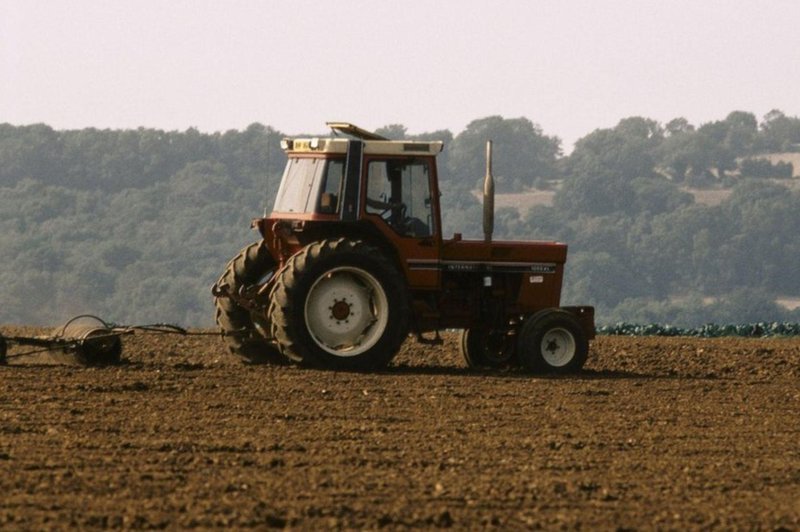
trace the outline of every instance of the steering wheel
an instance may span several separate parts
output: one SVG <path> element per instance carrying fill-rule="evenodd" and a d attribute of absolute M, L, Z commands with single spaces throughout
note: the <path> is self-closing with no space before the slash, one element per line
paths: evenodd
<path fill-rule="evenodd" d="M 406 217 L 407 207 L 404 203 L 400 202 L 394 203 L 389 202 L 384 210 L 379 213 L 381 218 L 388 222 L 393 218 L 401 220 L 405 220 Z"/>

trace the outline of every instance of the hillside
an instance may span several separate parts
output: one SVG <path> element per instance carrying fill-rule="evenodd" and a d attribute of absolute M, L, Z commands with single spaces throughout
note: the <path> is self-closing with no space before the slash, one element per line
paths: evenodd
<path fill-rule="evenodd" d="M 546 134 L 530 120 L 491 117 L 475 120 L 457 135 L 445 130 L 411 136 L 398 124 L 379 132 L 397 138 L 445 140 L 447 148 L 438 158 L 444 234 L 481 238 L 481 205 L 471 192 L 483 171 L 486 138 L 496 141 L 497 206 L 496 237 L 512 239 L 557 239 L 571 245 L 562 302 L 596 305 L 598 321 L 657 321 L 688 325 L 705 323 L 797 319 L 798 314 L 774 303 L 800 297 L 800 279 L 795 272 L 800 249 L 800 198 L 795 179 L 769 177 L 791 169 L 785 165 L 744 162 L 800 143 L 800 120 L 773 112 L 760 124 L 748 113 L 734 112 L 724 119 L 695 127 L 680 121 L 663 125 L 640 117 L 624 118 L 616 127 L 592 132 L 578 142 L 569 157 L 560 156 L 559 138 Z M 46 125 L 0 126 L 0 323 L 55 324 L 76 313 L 90 312 L 119 323 L 177 322 L 182 325 L 212 325 L 210 290 L 228 259 L 258 236 L 249 230 L 249 220 L 270 210 L 285 160 L 279 142 L 283 133 L 257 123 L 243 130 L 213 133 L 148 130 L 54 130 Z"/>

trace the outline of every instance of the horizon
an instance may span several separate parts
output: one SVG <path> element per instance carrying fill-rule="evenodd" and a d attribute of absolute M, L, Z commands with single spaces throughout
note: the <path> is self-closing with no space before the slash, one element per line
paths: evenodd
<path fill-rule="evenodd" d="M 191 130 L 207 135 L 224 134 L 230 131 L 243 132 L 249 127 L 257 124 L 289 137 L 296 137 L 305 135 L 325 137 L 330 132 L 314 131 L 289 132 L 275 128 L 273 124 L 256 121 L 239 128 L 232 128 L 213 130 L 206 130 L 193 126 L 180 129 L 175 128 L 171 129 L 144 126 L 124 127 L 106 127 L 88 126 L 77 128 L 59 128 L 45 122 L 33 122 L 25 124 L 15 124 L 7 122 L 0 122 L 0 124 L 7 124 L 13 127 L 29 127 L 39 125 L 43 125 L 57 131 L 78 131 L 86 129 L 95 129 L 99 131 L 122 131 L 151 130 L 155 131 L 184 133 Z M 446 128 L 428 131 L 412 131 L 403 123 L 384 124 L 373 129 L 374 130 L 393 125 L 400 125 L 406 127 L 408 135 L 415 135 L 429 133 L 436 131 L 448 131 L 455 137 L 467 128 L 469 121 L 462 130 L 456 131 Z M 754 114 L 760 129 L 764 116 L 760 116 L 745 109 L 733 109 L 721 117 L 713 118 L 707 122 L 697 123 L 689 123 L 696 128 L 705 124 L 723 120 L 731 113 L 740 111 Z M 569 156 L 574 144 L 570 145 L 570 151 L 565 150 L 563 138 L 556 132 L 547 131 L 543 129 L 542 134 L 550 136 L 556 136 L 561 142 L 562 156 Z M 607 128 L 596 127 L 575 139 L 579 140 L 595 131 L 601 129 L 612 129 L 621 121 L 628 118 L 634 118 L 634 116 L 622 117 L 612 125 Z M 514 117 L 502 116 L 503 119 L 515 119 L 520 118 L 531 119 L 528 117 Z M 487 117 L 477 117 L 472 120 L 480 120 Z M 789 114 L 783 113 L 790 117 L 799 118 Z M 663 122 L 657 121 L 659 125 L 664 126 Z M 651 117 L 644 116 L 640 118 L 650 119 Z M 784 111 L 775 108 L 771 110 Z M 540 125 L 534 121 L 534 125 Z"/>

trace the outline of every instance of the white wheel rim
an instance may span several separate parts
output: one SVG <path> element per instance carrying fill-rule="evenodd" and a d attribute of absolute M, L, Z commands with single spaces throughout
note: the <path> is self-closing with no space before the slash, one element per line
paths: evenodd
<path fill-rule="evenodd" d="M 576 351 L 576 342 L 574 336 L 567 330 L 563 328 L 554 328 L 547 331 L 543 336 L 541 342 L 541 353 L 544 360 L 550 367 L 562 367 L 568 364 L 574 358 Z"/>
<path fill-rule="evenodd" d="M 359 355 L 373 347 L 383 335 L 388 322 L 388 299 L 383 288 L 374 276 L 364 270 L 354 267 L 339 267 L 329 271 L 316 280 L 310 289 L 305 303 L 304 314 L 308 330 L 315 343 L 326 352 L 339 357 L 351 357 Z"/>

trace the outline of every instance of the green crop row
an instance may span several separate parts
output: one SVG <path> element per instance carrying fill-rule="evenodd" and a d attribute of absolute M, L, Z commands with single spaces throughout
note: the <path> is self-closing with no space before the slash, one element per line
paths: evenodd
<path fill-rule="evenodd" d="M 732 336 L 739 337 L 800 336 L 800 323 L 772 322 L 761 322 L 745 324 L 707 324 L 700 327 L 690 328 L 685 328 L 659 324 L 638 324 L 621 322 L 613 325 L 598 327 L 597 335 L 648 336 L 682 336 L 711 338 Z"/>

